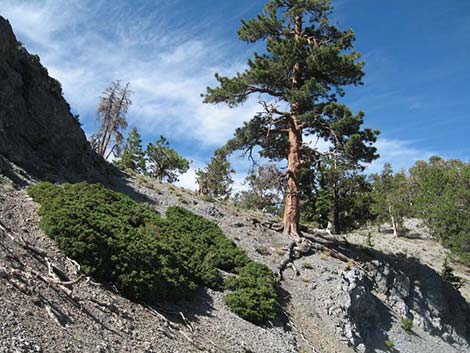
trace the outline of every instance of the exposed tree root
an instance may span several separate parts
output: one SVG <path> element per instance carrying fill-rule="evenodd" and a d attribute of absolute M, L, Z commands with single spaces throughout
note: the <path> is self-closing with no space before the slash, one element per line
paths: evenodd
<path fill-rule="evenodd" d="M 287 234 L 293 238 L 287 249 L 287 256 L 278 267 L 278 276 L 280 280 L 284 280 L 283 273 L 288 267 L 292 268 L 294 272 L 294 276 L 300 275 L 300 271 L 294 266 L 294 261 L 297 260 L 313 251 L 321 251 L 327 253 L 332 257 L 344 262 L 348 262 L 354 259 L 339 250 L 334 248 L 332 243 L 323 238 L 327 236 L 331 236 L 330 230 L 316 229 L 309 229 L 314 234 L 310 234 L 306 232 L 300 235 L 296 234 Z M 280 232 L 284 230 L 282 222 L 276 222 L 272 221 L 262 222 L 254 218 L 250 220 L 255 227 L 262 227 Z"/>
<path fill-rule="evenodd" d="M 292 268 L 295 276 L 300 275 L 300 271 L 294 266 L 294 261 L 297 260 L 313 251 L 319 251 L 327 253 L 330 256 L 344 262 L 354 261 L 354 259 L 339 249 L 335 248 L 332 242 L 324 239 L 325 236 L 330 236 L 331 234 L 329 230 L 315 229 L 314 234 L 304 233 L 298 239 L 294 234 L 294 238 L 290 243 L 287 249 L 287 256 L 278 267 L 278 276 L 280 280 L 284 280 L 283 273 L 288 267 Z"/>

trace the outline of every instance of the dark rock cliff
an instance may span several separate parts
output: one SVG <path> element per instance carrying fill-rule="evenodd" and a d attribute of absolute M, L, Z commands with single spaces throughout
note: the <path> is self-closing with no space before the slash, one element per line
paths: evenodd
<path fill-rule="evenodd" d="M 48 75 L 48 71 L 41 64 L 38 56 L 29 54 L 17 40 L 8 21 L 0 16 L 0 172 L 11 174 L 11 162 L 19 167 L 32 177 L 56 181 L 76 181 L 81 179 L 102 180 L 108 169 L 105 162 L 92 151 L 79 124 L 70 112 L 70 107 L 63 97 L 60 83 Z"/>

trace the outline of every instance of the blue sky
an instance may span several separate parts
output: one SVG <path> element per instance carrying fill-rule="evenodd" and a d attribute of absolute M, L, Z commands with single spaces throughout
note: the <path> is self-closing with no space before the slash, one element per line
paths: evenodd
<path fill-rule="evenodd" d="M 181 185 L 194 187 L 194 170 L 208 162 L 213 151 L 231 136 L 234 130 L 259 109 L 254 100 L 237 109 L 202 104 L 200 96 L 206 86 L 214 83 L 213 72 L 230 75 L 243 69 L 247 58 L 257 46 L 237 41 L 236 32 L 241 18 L 250 18 L 260 11 L 265 1 L 247 0 L 117 0 L 113 1 L 67 0 L 0 0 L 0 15 L 9 19 L 18 37 L 30 52 L 38 54 L 51 75 L 62 82 L 65 95 L 75 113 L 80 114 L 84 129 L 89 134 L 94 131 L 95 110 L 99 95 L 113 80 L 129 81 L 134 92 L 128 119 L 131 126 L 136 126 L 142 134 L 145 143 L 157 139 L 160 134 L 165 135 L 180 153 L 193 160 L 192 170 L 181 178 Z M 357 36 L 356 46 L 366 62 L 364 86 L 349 89 L 344 101 L 355 111 L 366 111 L 366 126 L 382 130 L 377 146 L 382 157 L 369 168 L 375 172 L 388 160 L 397 169 L 409 167 L 417 160 L 435 154 L 468 160 L 470 126 L 470 2 L 466 0 L 422 0 L 385 2 L 373 0 L 336 0 L 334 18 L 342 28 L 353 28 Z M 239 186 L 249 162 L 234 158 L 233 163 L 237 172 L 236 181 Z"/>

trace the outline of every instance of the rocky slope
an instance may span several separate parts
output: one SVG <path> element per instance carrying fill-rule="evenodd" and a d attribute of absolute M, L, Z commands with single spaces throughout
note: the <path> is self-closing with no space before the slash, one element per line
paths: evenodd
<path fill-rule="evenodd" d="M 12 175 L 16 168 L 11 163 L 26 171 L 29 176 L 43 179 L 58 180 L 79 180 L 84 178 L 101 179 L 106 169 L 104 162 L 92 152 L 80 125 L 70 112 L 70 107 L 62 96 L 61 84 L 49 76 L 47 71 L 40 63 L 38 56 L 29 54 L 25 48 L 17 41 L 8 21 L 0 16 L 0 169 L 3 173 Z"/>
<path fill-rule="evenodd" d="M 4 318 L 0 327 L 0 352 L 166 352 L 326 352 L 405 352 L 414 353 L 469 352 L 470 312 L 468 305 L 460 293 L 441 280 L 433 268 L 422 263 L 419 259 L 426 252 L 415 252 L 414 259 L 400 252 L 407 239 L 392 239 L 390 234 L 373 232 L 374 241 L 381 244 L 393 240 L 393 245 L 385 250 L 358 244 L 367 237 L 358 233 L 337 237 L 318 238 L 319 242 L 328 245 L 331 251 L 316 251 L 294 262 L 299 274 L 291 269 L 286 270 L 284 279 L 280 284 L 281 295 L 285 298 L 284 316 L 268 327 L 258 327 L 241 319 L 229 311 L 223 301 L 223 293 L 202 289 L 195 301 L 176 304 L 163 303 L 154 309 L 124 299 L 111 288 L 106 288 L 83 276 L 73 262 L 66 258 L 38 228 L 37 206 L 25 193 L 6 184 L 0 188 L 0 317 Z M 243 212 L 231 206 L 203 201 L 189 191 L 183 190 L 142 177 L 129 177 L 126 185 L 117 180 L 113 188 L 125 191 L 134 189 L 133 197 L 149 203 L 160 213 L 172 204 L 186 207 L 218 223 L 226 235 L 246 250 L 250 257 L 266 264 L 275 271 L 285 257 L 289 240 L 269 227 L 272 219 L 264 214 Z M 421 239 L 422 247 L 432 245 L 440 255 L 440 246 L 430 239 Z M 401 326 L 404 318 L 414 321 L 410 333 Z M 57 276 L 63 276 L 60 281 L 73 282 L 62 288 L 52 280 Z M 336 250 L 350 257 L 349 262 L 333 257 Z"/>

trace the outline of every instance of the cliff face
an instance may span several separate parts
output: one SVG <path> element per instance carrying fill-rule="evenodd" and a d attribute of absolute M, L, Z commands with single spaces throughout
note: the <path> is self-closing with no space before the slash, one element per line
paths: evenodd
<path fill-rule="evenodd" d="M 8 21 L 0 16 L 0 172 L 9 173 L 9 162 L 13 163 L 35 178 L 59 181 L 67 180 L 72 181 L 83 179 L 101 179 L 106 167 L 106 163 L 92 151 L 79 124 L 70 112 L 70 107 L 63 97 L 60 83 L 49 76 L 47 71 L 41 64 L 37 56 L 29 54 L 17 40 Z"/>

